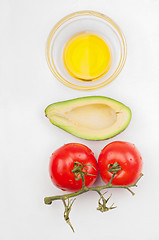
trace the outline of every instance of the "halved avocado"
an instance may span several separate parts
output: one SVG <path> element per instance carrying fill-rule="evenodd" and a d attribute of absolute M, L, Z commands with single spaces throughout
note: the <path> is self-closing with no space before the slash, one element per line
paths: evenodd
<path fill-rule="evenodd" d="M 110 138 L 116 135 L 125 129 L 128 125 L 131 119 L 131 111 L 128 107 L 121 103 L 113 99 L 101 96 L 92 96 L 90 97 L 83 97 L 65 101 L 57 102 L 50 105 L 45 109 L 45 114 L 49 119 L 51 123 L 68 132 L 80 138 L 91 140 L 102 140 Z"/>

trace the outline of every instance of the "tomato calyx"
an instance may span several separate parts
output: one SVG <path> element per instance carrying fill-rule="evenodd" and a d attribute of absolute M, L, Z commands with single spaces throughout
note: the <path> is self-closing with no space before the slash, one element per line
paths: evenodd
<path fill-rule="evenodd" d="M 112 173 L 115 174 L 121 170 L 121 166 L 116 162 L 113 164 L 108 164 L 107 166 L 107 170 Z"/>
<path fill-rule="evenodd" d="M 75 174 L 75 180 L 77 181 L 81 179 L 82 179 L 83 184 L 82 189 L 85 188 L 85 175 L 96 176 L 94 175 L 89 173 L 82 170 L 86 170 L 86 167 L 89 166 L 95 169 L 95 170 L 97 169 L 93 166 L 89 164 L 85 164 L 84 166 L 84 164 L 77 161 L 74 163 L 74 167 L 72 171 L 71 172 Z"/>
<path fill-rule="evenodd" d="M 117 173 L 121 170 L 121 166 L 116 162 L 113 164 L 108 164 L 107 167 L 107 171 L 113 173 L 113 174 L 108 184 L 111 185 L 113 179 L 116 173 Z"/>

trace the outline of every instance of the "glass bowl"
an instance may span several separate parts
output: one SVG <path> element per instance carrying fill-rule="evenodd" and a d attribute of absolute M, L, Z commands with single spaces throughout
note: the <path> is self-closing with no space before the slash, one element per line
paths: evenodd
<path fill-rule="evenodd" d="M 123 34 L 117 25 L 117 24 L 108 17 L 100 13 L 92 11 L 79 11 L 81 12 L 76 12 L 69 15 L 60 20 L 54 27 L 51 32 L 47 40 L 46 55 L 48 65 L 52 73 L 60 82 L 69 87 L 78 90 L 92 90 L 100 88 L 108 84 L 116 78 L 121 71 L 125 63 L 127 53 L 126 42 L 125 38 Z M 94 80 L 90 81 L 82 81 L 75 78 L 69 74 L 64 65 L 63 58 L 63 54 L 64 48 L 69 39 L 75 35 L 82 32 L 88 32 L 93 33 L 99 36 L 105 40 L 110 48 L 112 56 L 112 63 L 110 68 L 108 72 Z"/>

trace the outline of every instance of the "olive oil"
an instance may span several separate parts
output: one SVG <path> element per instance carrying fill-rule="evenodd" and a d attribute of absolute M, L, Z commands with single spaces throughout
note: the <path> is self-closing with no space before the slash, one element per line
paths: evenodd
<path fill-rule="evenodd" d="M 85 81 L 96 80 L 110 70 L 111 62 L 112 62 L 110 49 L 106 41 L 97 35 L 90 33 L 84 32 L 74 36 L 66 43 L 63 54 L 63 58 L 64 64 L 69 74 L 76 78 L 76 79 Z"/>

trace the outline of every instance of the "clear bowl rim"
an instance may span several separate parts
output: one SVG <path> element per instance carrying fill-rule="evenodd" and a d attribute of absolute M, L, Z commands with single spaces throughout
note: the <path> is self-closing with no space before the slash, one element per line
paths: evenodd
<path fill-rule="evenodd" d="M 82 10 L 84 11 L 80 11 L 74 12 L 64 17 L 56 23 L 50 32 L 50 33 L 47 40 L 46 49 L 46 59 L 50 70 L 56 79 L 64 85 L 73 89 L 84 91 L 99 89 L 99 88 L 103 87 L 111 82 L 117 77 L 124 67 L 127 55 L 127 45 L 125 37 L 123 33 L 115 22 L 109 17 L 104 14 L 94 11 L 86 10 Z M 73 19 L 74 18 L 82 16 L 90 16 L 88 15 L 93 16 L 92 15 L 98 18 L 100 18 L 111 24 L 111 26 L 115 28 L 119 34 L 122 41 L 123 52 L 122 50 L 119 63 L 116 69 L 110 77 L 105 79 L 102 83 L 97 84 L 93 86 L 80 86 L 72 83 L 63 77 L 57 70 L 55 66 L 53 56 L 51 60 L 50 58 L 49 53 L 52 39 L 56 33 L 59 27 L 60 27 L 68 21 Z M 54 68 L 52 67 L 51 62 L 52 61 Z"/>

